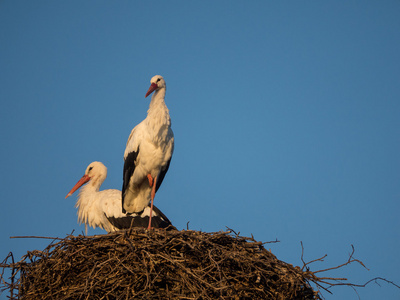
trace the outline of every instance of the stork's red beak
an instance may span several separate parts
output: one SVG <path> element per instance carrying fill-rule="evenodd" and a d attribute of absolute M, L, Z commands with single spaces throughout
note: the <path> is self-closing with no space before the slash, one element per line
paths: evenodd
<path fill-rule="evenodd" d="M 145 98 L 150 95 L 153 91 L 157 89 L 158 87 L 156 83 L 152 83 L 145 96 Z"/>
<path fill-rule="evenodd" d="M 89 176 L 85 174 L 75 185 L 67 195 L 65 198 L 69 197 L 70 196 L 78 189 L 84 184 L 88 182 L 90 179 L 90 177 Z"/>

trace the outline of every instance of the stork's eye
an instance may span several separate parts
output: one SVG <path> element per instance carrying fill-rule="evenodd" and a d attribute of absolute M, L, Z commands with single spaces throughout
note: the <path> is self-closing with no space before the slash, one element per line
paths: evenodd
<path fill-rule="evenodd" d="M 162 78 L 158 78 L 156 82 L 159 82 L 161 79 Z"/>
<path fill-rule="evenodd" d="M 93 168 L 94 167 L 90 167 L 88 171 L 90 172 Z"/>

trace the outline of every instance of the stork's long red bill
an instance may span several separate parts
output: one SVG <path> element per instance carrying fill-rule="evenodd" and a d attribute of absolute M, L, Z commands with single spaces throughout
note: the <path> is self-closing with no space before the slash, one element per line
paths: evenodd
<path fill-rule="evenodd" d="M 90 177 L 89 176 L 85 174 L 75 185 L 67 195 L 65 198 L 69 197 L 70 196 L 78 189 L 84 184 L 88 182 L 90 179 Z"/>
<path fill-rule="evenodd" d="M 152 83 L 145 96 L 145 98 L 150 95 L 153 91 L 157 89 L 158 87 L 156 83 Z"/>

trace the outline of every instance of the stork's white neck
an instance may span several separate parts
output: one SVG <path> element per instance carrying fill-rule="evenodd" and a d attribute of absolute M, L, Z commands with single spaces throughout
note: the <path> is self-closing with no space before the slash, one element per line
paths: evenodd
<path fill-rule="evenodd" d="M 87 216 L 89 210 L 93 203 L 96 199 L 96 195 L 99 191 L 99 189 L 100 185 L 94 185 L 90 183 L 92 182 L 88 182 L 88 183 L 80 188 L 78 199 L 76 206 L 78 209 L 78 216 L 82 219 L 81 216 Z M 84 222 L 84 220 L 79 221 Z"/>
<path fill-rule="evenodd" d="M 80 188 L 78 199 L 75 206 L 78 208 L 78 216 L 80 222 L 86 222 L 88 214 L 92 206 L 96 200 L 96 196 L 99 194 L 99 189 L 101 185 L 106 178 L 102 176 L 95 176 L 86 184 Z"/>
<path fill-rule="evenodd" d="M 164 87 L 156 91 L 153 95 L 147 113 L 147 121 L 150 127 L 156 132 L 162 127 L 166 125 L 167 126 L 171 126 L 171 121 L 168 108 L 167 107 L 164 100 L 166 92 L 166 88 Z"/>

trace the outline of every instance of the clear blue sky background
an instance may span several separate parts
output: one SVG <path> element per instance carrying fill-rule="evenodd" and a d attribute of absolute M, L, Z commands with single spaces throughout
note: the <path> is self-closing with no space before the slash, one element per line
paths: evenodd
<path fill-rule="evenodd" d="M 122 188 L 123 151 L 131 129 L 145 117 L 149 102 L 145 95 L 153 75 L 163 75 L 167 83 L 166 101 L 170 111 L 175 138 L 175 151 L 169 171 L 154 202 L 179 229 L 185 229 L 188 221 L 190 229 L 210 232 L 226 230 L 226 226 L 264 242 L 278 239 L 280 243 L 267 245 L 278 258 L 292 264 L 302 266 L 300 241 L 304 242 L 306 262 L 328 254 L 324 262 L 312 264 L 311 270 L 325 269 L 346 262 L 353 243 L 356 250 L 355 257 L 363 261 L 370 271 L 356 264 L 323 275 L 349 278 L 349 282 L 361 284 L 378 275 L 400 284 L 400 172 L 400 1 L 52 1 L 4 1 L 0 3 L 0 84 L 1 166 L 0 257 L 2 261 L 11 250 L 18 259 L 29 250 L 46 248 L 50 240 L 8 238 L 27 235 L 63 237 L 75 230 L 75 234 L 83 233 L 84 227 L 77 224 L 75 197 L 63 199 L 91 161 L 102 161 L 108 168 L 108 176 L 102 188 Z M 362 299 L 400 299 L 400 290 L 381 281 L 356 290 Z M 359 299 L 350 287 L 337 287 L 325 299 Z M 105 231 L 89 229 L 89 234 L 99 234 Z"/>

